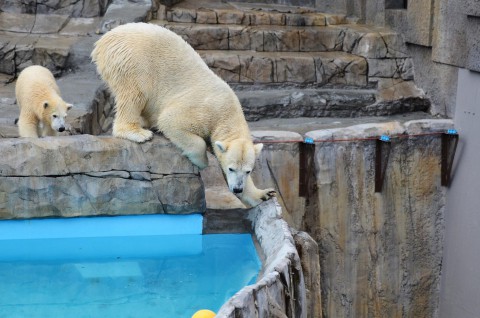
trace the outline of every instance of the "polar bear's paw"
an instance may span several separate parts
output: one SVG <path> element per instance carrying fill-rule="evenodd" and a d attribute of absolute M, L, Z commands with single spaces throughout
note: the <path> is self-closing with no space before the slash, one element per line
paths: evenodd
<path fill-rule="evenodd" d="M 257 206 L 263 202 L 268 200 L 276 196 L 276 192 L 274 189 L 270 188 L 262 190 L 261 189 L 257 189 L 255 188 L 240 194 L 236 194 L 236 195 L 242 202 L 248 206 L 253 207 Z"/>
<path fill-rule="evenodd" d="M 152 139 L 153 137 L 153 133 L 152 131 L 140 128 L 135 128 L 137 129 L 122 130 L 124 129 L 114 129 L 112 134 L 116 137 L 130 140 L 138 143 L 142 143 Z"/>
<path fill-rule="evenodd" d="M 194 165 L 195 165 L 201 170 L 205 169 L 208 165 L 208 159 L 205 151 L 201 154 L 185 154 Z"/>
<path fill-rule="evenodd" d="M 266 201 L 276 196 L 276 191 L 272 188 L 267 188 L 269 189 L 261 190 L 262 194 L 260 198 L 262 201 Z"/>

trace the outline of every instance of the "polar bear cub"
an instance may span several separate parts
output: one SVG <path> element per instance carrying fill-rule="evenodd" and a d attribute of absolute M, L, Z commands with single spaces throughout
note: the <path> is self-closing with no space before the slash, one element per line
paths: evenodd
<path fill-rule="evenodd" d="M 230 191 L 234 193 L 247 205 L 254 206 L 275 195 L 275 191 L 271 189 L 260 190 L 255 187 L 250 175 L 256 159 L 262 148 L 262 144 L 254 145 L 239 101 L 232 89 L 208 67 L 194 49 L 175 33 L 159 26 L 143 23 L 130 23 L 118 27 L 108 32 L 97 41 L 91 56 L 97 67 L 98 72 L 116 97 L 116 113 L 113 124 L 113 135 L 140 143 L 151 139 L 153 135 L 152 131 L 144 128 L 158 129 L 184 153 L 200 170 L 208 166 L 207 145 L 211 145 L 225 175 Z"/>
<path fill-rule="evenodd" d="M 37 65 L 26 67 L 21 73 L 17 80 L 15 89 L 17 102 L 20 109 L 20 115 L 17 123 L 20 137 L 32 137 L 36 138 L 46 136 L 54 136 L 61 132 L 65 131 L 65 119 L 67 115 L 67 111 L 71 109 L 72 105 L 65 102 L 60 96 L 60 92 L 53 75 L 47 68 Z"/>

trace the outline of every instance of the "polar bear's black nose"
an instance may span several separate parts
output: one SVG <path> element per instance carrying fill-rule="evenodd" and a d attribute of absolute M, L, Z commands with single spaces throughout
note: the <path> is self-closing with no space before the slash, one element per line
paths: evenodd
<path fill-rule="evenodd" d="M 57 130 L 59 130 L 59 132 L 61 132 L 65 131 L 65 127 L 61 127 Z"/>
<path fill-rule="evenodd" d="M 242 193 L 243 192 L 243 188 L 234 188 L 233 191 L 235 193 Z"/>

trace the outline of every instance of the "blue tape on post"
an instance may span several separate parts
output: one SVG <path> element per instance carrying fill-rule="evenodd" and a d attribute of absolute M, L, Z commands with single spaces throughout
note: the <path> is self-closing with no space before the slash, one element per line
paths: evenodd
<path fill-rule="evenodd" d="M 307 144 L 314 144 L 314 142 L 313 138 L 312 138 L 306 137 L 308 138 L 305 138 L 304 142 Z"/>
<path fill-rule="evenodd" d="M 451 135 L 455 135 L 458 134 L 457 130 L 455 129 L 448 129 L 447 132 L 447 134 Z"/>
<path fill-rule="evenodd" d="M 390 137 L 386 135 L 382 135 L 380 138 L 381 141 L 388 142 L 390 141 Z"/>

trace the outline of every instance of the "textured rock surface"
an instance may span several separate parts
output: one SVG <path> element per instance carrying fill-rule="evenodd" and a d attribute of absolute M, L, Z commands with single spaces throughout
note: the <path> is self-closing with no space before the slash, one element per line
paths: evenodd
<path fill-rule="evenodd" d="M 104 15 L 98 33 L 104 33 L 120 25 L 131 22 L 141 22 L 146 20 L 149 15 L 152 4 L 152 0 L 134 0 L 130 1 L 126 0 L 113 0 L 108 6 L 107 10 Z"/>
<path fill-rule="evenodd" d="M 293 26 L 320 26 L 328 24 L 340 24 L 345 22 L 345 15 L 327 15 L 317 12 L 313 9 L 279 6 L 270 11 L 263 11 L 255 10 L 254 5 L 249 6 L 248 4 L 242 5 L 241 1 L 234 4 L 234 2 L 229 3 L 225 1 L 222 6 L 217 4 L 217 9 L 214 4 L 212 9 L 206 10 L 202 7 L 198 8 L 187 8 L 180 6 L 165 9 L 167 10 L 165 16 L 168 22 L 206 23 L 211 24 L 215 23 L 222 24 L 238 24 L 254 26 L 260 25 Z"/>
<path fill-rule="evenodd" d="M 282 216 L 287 222 L 293 226 L 301 227 L 303 218 L 303 213 L 305 206 L 305 198 L 299 196 L 300 171 L 299 170 L 299 142 L 303 140 L 302 136 L 296 132 L 276 131 L 257 131 L 252 132 L 255 142 L 260 142 L 265 144 L 261 155 L 256 163 L 256 167 L 252 176 L 257 187 L 263 188 L 272 187 L 277 190 L 277 197 L 282 207 L 283 212 Z"/>
<path fill-rule="evenodd" d="M 216 317 L 296 317 L 300 318 L 307 317 L 306 304 L 306 295 L 304 287 L 304 279 L 300 259 L 296 250 L 294 240 L 286 222 L 282 220 L 280 216 L 281 212 L 280 207 L 275 200 L 270 200 L 249 211 L 248 217 L 251 221 L 256 237 L 265 256 L 263 272 L 260 276 L 258 282 L 253 285 L 244 288 L 227 301 L 218 312 Z"/>
<path fill-rule="evenodd" d="M 320 271 L 320 262 L 318 245 L 314 239 L 305 232 L 294 232 L 293 237 L 295 241 L 296 247 L 300 257 L 304 276 L 307 302 L 306 306 L 308 315 L 308 317 L 312 317 L 319 318 L 323 317 L 322 308 L 321 290 Z"/>
<path fill-rule="evenodd" d="M 237 50 L 249 50 L 273 52 L 307 52 L 342 51 L 370 58 L 407 58 L 406 51 L 403 37 L 397 33 L 385 28 L 363 26 L 350 24 L 334 26 L 288 27 L 253 26 L 207 24 L 197 24 L 185 21 L 181 23 L 173 23 L 162 20 L 153 20 L 152 23 L 164 26 L 184 37 L 195 49 L 221 50 L 226 44 L 231 49 L 237 44 L 240 36 L 244 38 L 243 46 L 236 47 Z M 225 42 L 218 42 L 219 38 Z M 201 32 L 205 29 L 209 32 Z M 250 42 L 244 42 L 249 38 Z"/>
<path fill-rule="evenodd" d="M 0 3 L 0 11 L 3 11 L 13 13 L 22 13 L 33 14 L 37 13 L 42 14 L 60 14 L 75 17 L 94 17 L 103 15 L 108 4 L 109 0 L 60 0 L 52 1 L 44 0 L 40 1 L 34 0 L 24 0 L 20 1 L 16 0 L 6 0 L 1 2 Z"/>
<path fill-rule="evenodd" d="M 234 86 L 237 94 L 242 104 L 246 118 L 250 121 L 254 121 L 269 118 L 325 117 L 339 117 L 383 116 L 420 111 L 428 111 L 429 101 L 419 89 L 410 81 L 385 79 L 377 78 L 379 90 L 369 89 L 345 88 L 304 88 L 291 86 L 287 87 L 265 86 L 256 90 L 243 90 L 242 86 Z"/>
<path fill-rule="evenodd" d="M 210 68 L 226 81 L 232 83 L 285 83 L 308 84 L 342 84 L 363 87 L 367 85 L 367 64 L 364 58 L 341 52 L 303 52 L 299 53 L 291 52 L 286 52 L 281 55 L 264 52 L 238 51 L 206 51 L 198 50 L 200 54 Z"/>
<path fill-rule="evenodd" d="M 444 207 L 445 201 L 444 190 L 440 184 L 441 139 L 439 135 L 414 136 L 426 132 L 441 132 L 453 126 L 452 121 L 420 120 L 403 124 L 393 123 L 354 126 L 347 129 L 334 129 L 311 132 L 306 136 L 325 141 L 316 145 L 315 158 L 315 175 L 310 204 L 307 209 L 305 222 L 320 248 L 323 312 L 330 317 L 351 317 L 356 316 L 381 317 L 434 317 L 438 303 L 439 282 L 442 257 Z M 338 139 L 360 139 L 378 136 L 382 134 L 394 135 L 405 134 L 402 138 L 393 138 L 391 151 L 382 193 L 375 193 L 375 141 L 327 142 Z"/>
<path fill-rule="evenodd" d="M 433 25 L 434 6 L 434 2 L 426 0 L 420 0 L 418 1 L 414 1 L 409 3 L 408 7 L 407 14 L 408 19 L 407 24 L 408 29 L 405 35 L 406 39 L 409 43 L 413 43 L 424 46 L 431 46 L 432 42 Z"/>
<path fill-rule="evenodd" d="M 33 64 L 42 65 L 51 70 L 54 75 L 58 75 L 66 69 L 71 46 L 78 40 L 76 38 L 68 37 L 61 37 L 57 35 L 44 35 L 39 33 L 50 33 L 49 28 L 36 28 L 34 33 L 39 34 L 22 34 L 22 36 L 16 36 L 11 33 L 5 33 L 0 36 L 0 72 L 11 75 L 17 75 L 25 68 Z M 58 29 L 58 26 L 53 29 Z"/>
<path fill-rule="evenodd" d="M 398 32 L 403 33 L 408 43 L 408 55 L 413 58 L 416 69 L 416 84 L 423 89 L 432 101 L 432 113 L 442 116 L 453 117 L 455 112 L 456 86 L 459 68 L 465 68 L 475 71 L 480 71 L 480 51 L 478 43 L 478 35 L 480 31 L 479 6 L 477 0 L 468 0 L 456 1 L 442 0 L 436 1 L 420 0 L 409 3 L 406 10 L 386 10 L 386 23 Z"/>
<path fill-rule="evenodd" d="M 441 1 L 436 16 L 437 22 L 433 31 L 434 37 L 432 55 L 434 61 L 459 67 L 465 67 L 471 70 L 480 71 L 480 51 L 478 47 L 478 31 L 480 27 L 480 21 L 478 11 L 478 3 L 471 1 Z"/>
<path fill-rule="evenodd" d="M 114 138 L 82 135 L 68 137 L 32 139 L 4 139 L 0 141 L 2 156 L 0 160 L 0 217 L 5 218 L 25 218 L 55 216 L 104 215 L 161 213 L 190 213 L 204 211 L 205 207 L 203 184 L 197 170 L 171 143 L 160 137 L 156 137 L 153 141 L 141 145 Z"/>

